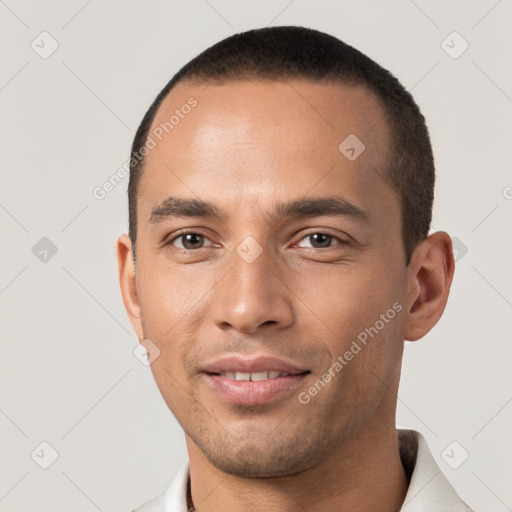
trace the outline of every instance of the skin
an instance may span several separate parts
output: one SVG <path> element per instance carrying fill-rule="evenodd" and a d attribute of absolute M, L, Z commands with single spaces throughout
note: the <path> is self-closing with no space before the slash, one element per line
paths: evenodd
<path fill-rule="evenodd" d="M 126 234 L 118 238 L 119 275 L 124 304 L 139 340 L 150 339 L 162 353 L 150 366 L 162 396 L 184 430 L 190 462 L 192 499 L 198 512 L 217 511 L 398 511 L 409 486 L 399 456 L 394 422 L 404 339 L 413 341 L 425 335 L 437 322 L 445 307 L 454 270 L 450 236 L 442 232 L 434 233 L 417 246 L 407 267 L 402 241 L 400 199 L 384 177 L 389 158 L 390 134 L 379 102 L 366 88 L 294 79 L 286 83 L 254 80 L 207 85 L 184 81 L 172 90 L 157 113 L 155 128 L 193 95 L 199 104 L 148 154 L 138 196 L 137 266 L 134 270 L 131 241 Z M 271 355 L 299 363 L 311 372 L 299 387 L 273 403 L 241 407 L 224 401 L 206 385 L 200 370 L 207 360 L 231 353 Z M 306 406 L 297 400 L 299 392 L 308 390 L 351 345 L 359 333 L 376 322 L 396 302 L 403 308 Z M 272 215 L 278 203 L 307 198 L 335 197 L 350 203 L 366 213 L 366 220 L 321 214 L 280 218 Z M 168 197 L 209 201 L 222 210 L 222 218 L 176 217 L 150 222 L 151 210 Z M 337 148 L 351 132 L 364 142 L 366 150 L 352 163 Z M 262 253 L 249 264 L 235 250 L 248 235 L 261 245 Z M 203 236 L 188 242 L 177 236 L 184 227 Z M 316 233 L 326 233 L 332 237 L 312 237 Z"/>

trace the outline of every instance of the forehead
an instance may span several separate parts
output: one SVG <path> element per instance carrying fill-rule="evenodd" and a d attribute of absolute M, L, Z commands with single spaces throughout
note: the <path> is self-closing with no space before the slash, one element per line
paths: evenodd
<path fill-rule="evenodd" d="M 195 140 L 209 142 L 202 135 L 211 134 L 211 129 L 215 126 L 218 134 L 223 128 L 235 142 L 249 142 L 244 139 L 249 135 L 252 142 L 267 142 L 275 137 L 275 128 L 286 127 L 279 139 L 287 138 L 290 143 L 299 132 L 302 139 L 317 142 L 322 138 L 326 145 L 339 139 L 350 130 L 358 131 L 368 145 L 386 143 L 388 135 L 382 107 L 375 94 L 362 85 L 345 85 L 328 81 L 319 82 L 302 79 L 295 79 L 284 82 L 269 80 L 249 80 L 229 81 L 221 85 L 213 83 L 181 82 L 169 93 L 160 106 L 153 121 L 150 132 L 168 123 L 174 114 L 172 133 L 179 136 L 179 132 L 189 129 L 188 136 L 194 130 Z M 187 108 L 192 97 L 198 102 L 193 109 Z M 185 124 L 180 122 L 188 118 Z"/>
<path fill-rule="evenodd" d="M 389 159 L 390 134 L 380 102 L 373 93 L 362 86 L 350 86 L 327 82 L 315 82 L 297 79 L 284 82 L 259 80 L 233 81 L 222 84 L 183 82 L 178 84 L 165 99 L 158 110 L 149 132 L 156 144 L 146 157 L 139 197 L 142 207 L 149 208 L 168 195 L 205 196 L 210 200 L 227 201 L 243 197 L 245 202 L 286 195 L 300 196 L 315 187 L 315 194 L 330 191 L 335 184 L 341 192 L 358 195 L 361 201 L 371 201 L 375 187 L 386 187 L 385 174 Z"/>

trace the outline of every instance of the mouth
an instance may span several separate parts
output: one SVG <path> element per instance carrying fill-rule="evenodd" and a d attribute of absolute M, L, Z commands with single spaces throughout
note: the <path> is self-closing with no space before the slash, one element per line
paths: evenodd
<path fill-rule="evenodd" d="M 281 377 L 286 377 L 300 374 L 289 373 L 284 371 L 274 370 L 276 371 L 259 371 L 250 373 L 238 371 L 239 372 L 228 371 L 220 373 L 213 373 L 210 375 L 215 375 L 226 378 L 230 380 L 237 381 L 250 381 L 254 382 L 268 380 L 272 380 Z"/>
<path fill-rule="evenodd" d="M 233 404 L 251 406 L 267 404 L 290 395 L 297 387 L 301 385 L 306 377 L 312 371 L 302 368 L 297 364 L 271 357 L 261 357 L 246 359 L 236 355 L 223 358 L 206 365 L 201 373 L 211 391 L 223 400 Z"/>

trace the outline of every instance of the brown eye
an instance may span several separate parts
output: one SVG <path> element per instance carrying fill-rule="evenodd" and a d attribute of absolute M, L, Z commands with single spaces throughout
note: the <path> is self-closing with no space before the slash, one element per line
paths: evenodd
<path fill-rule="evenodd" d="M 204 245 L 206 240 L 208 240 L 206 237 L 198 233 L 191 233 L 193 232 L 180 235 L 173 240 L 172 244 L 179 248 L 188 250 L 192 250 L 202 248 Z"/>
<path fill-rule="evenodd" d="M 319 247 L 321 248 L 330 246 L 333 239 L 333 237 L 329 235 L 327 235 L 323 233 L 318 233 L 316 234 L 310 235 L 310 239 L 313 245 L 314 246 Z"/>
<path fill-rule="evenodd" d="M 310 247 L 319 249 L 326 248 L 330 247 L 337 238 L 331 235 L 324 233 L 318 232 L 320 233 L 315 233 L 305 236 L 298 245 L 301 247 Z M 303 245 L 304 241 L 308 241 L 310 245 Z"/>

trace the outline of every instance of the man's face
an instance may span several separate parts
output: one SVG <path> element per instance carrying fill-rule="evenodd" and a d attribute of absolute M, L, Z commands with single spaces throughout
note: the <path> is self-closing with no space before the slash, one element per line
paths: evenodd
<path fill-rule="evenodd" d="M 309 467 L 340 449 L 364 429 L 377 430 L 394 422 L 395 399 L 403 346 L 404 314 L 407 291 L 407 270 L 401 236 L 401 212 L 398 196 L 384 179 L 389 157 L 390 135 L 377 99 L 364 88 L 295 80 L 286 83 L 265 81 L 229 82 L 223 86 L 182 83 L 171 92 L 157 113 L 152 129 L 165 122 L 193 96 L 198 102 L 148 154 L 138 196 L 136 290 L 141 319 L 133 321 L 140 338 L 150 339 L 162 353 L 150 366 L 162 395 L 186 433 L 189 446 L 197 446 L 216 467 L 230 473 L 253 476 L 286 475 Z M 170 197 L 211 203 L 217 215 L 205 215 L 190 208 L 181 215 L 150 215 Z M 337 147 L 352 133 L 366 146 L 354 161 L 362 146 Z M 233 381 L 237 368 L 244 380 L 252 370 L 254 381 Z M 332 209 L 328 204 L 310 202 L 327 199 L 339 201 Z M 285 369 L 287 374 L 273 379 L 275 372 Z M 331 378 L 317 384 L 329 370 Z M 304 201 L 287 210 L 287 204 Z"/>

